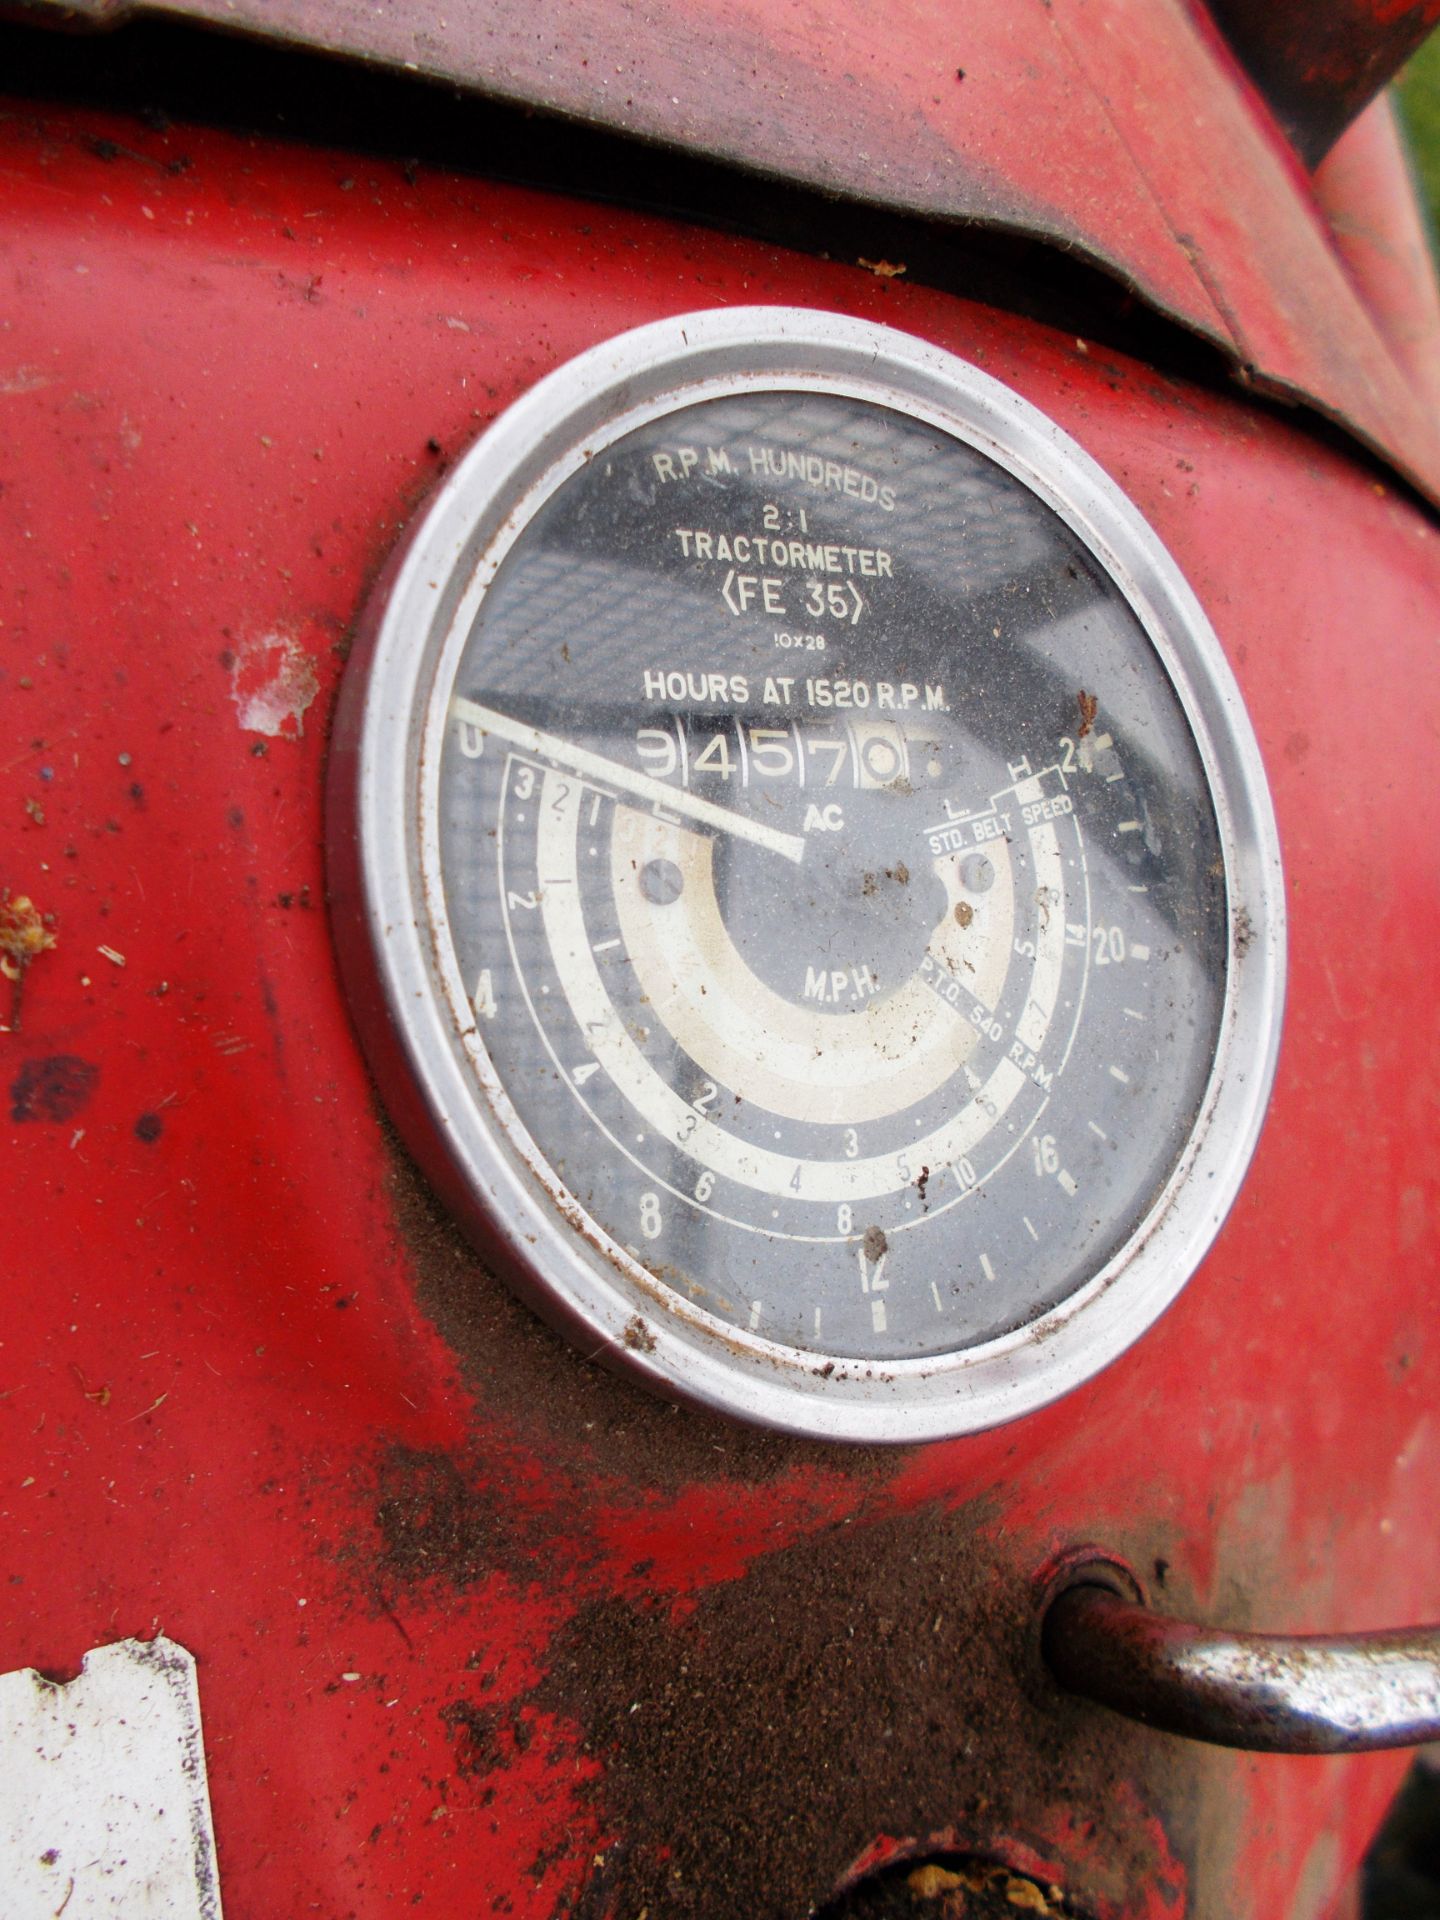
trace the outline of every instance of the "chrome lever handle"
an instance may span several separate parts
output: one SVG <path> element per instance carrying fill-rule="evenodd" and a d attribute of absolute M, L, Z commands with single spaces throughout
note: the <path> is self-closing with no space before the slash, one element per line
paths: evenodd
<path fill-rule="evenodd" d="M 1062 1686 L 1144 1724 L 1192 1739 L 1258 1752 L 1343 1753 L 1419 1744 L 1440 1739 L 1440 1626 L 1336 1637 L 1267 1635 L 1210 1629 L 1161 1615 L 1115 1590 L 1114 1568 L 1103 1566 L 1089 1585 L 1083 1569 L 1051 1601 L 1044 1617 L 1041 1640 L 1046 1661 Z"/>

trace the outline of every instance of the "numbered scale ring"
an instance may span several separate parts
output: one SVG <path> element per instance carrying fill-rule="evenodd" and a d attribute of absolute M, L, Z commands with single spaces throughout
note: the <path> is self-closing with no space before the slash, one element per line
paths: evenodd
<path fill-rule="evenodd" d="M 1273 1074 L 1284 979 L 1278 844 L 1259 755 L 1224 656 L 1174 562 L 1112 481 L 1042 414 L 975 368 L 892 330 L 805 310 L 751 309 L 691 315 L 630 333 L 565 365 L 505 413 L 449 477 L 379 592 L 343 694 L 331 777 L 331 869 L 342 965 L 381 1089 L 415 1153 L 495 1265 L 582 1347 L 667 1393 L 773 1427 L 845 1440 L 911 1441 L 983 1428 L 1040 1406 L 1095 1372 L 1149 1327 L 1198 1265 L 1236 1194 L 1256 1140 Z"/>

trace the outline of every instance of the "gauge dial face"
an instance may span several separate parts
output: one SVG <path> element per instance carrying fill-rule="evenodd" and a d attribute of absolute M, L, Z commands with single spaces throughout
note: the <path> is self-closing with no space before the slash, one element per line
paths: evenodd
<path fill-rule="evenodd" d="M 804 1376 L 809 1407 L 861 1379 L 898 1391 L 1006 1350 L 1123 1270 L 1192 1158 L 1235 1002 L 1233 814 L 1186 675 L 1093 532 L 983 435 L 904 390 L 776 374 L 704 381 L 604 423 L 581 420 L 518 501 L 490 487 L 507 516 L 446 579 L 407 727 L 418 789 L 413 850 L 431 977 L 470 1079 L 464 1127 L 575 1227 L 573 1257 L 530 1256 L 530 1290 L 573 1304 L 572 1268 L 614 1301 L 611 1329 L 631 1364 L 756 1417 L 747 1389 L 695 1389 L 682 1351 L 651 1362 L 663 1335 L 710 1343 L 722 1370 Z M 813 1414 L 776 1422 L 881 1436 L 873 1417 Z M 948 1425 L 980 1424 L 956 1398 Z"/>

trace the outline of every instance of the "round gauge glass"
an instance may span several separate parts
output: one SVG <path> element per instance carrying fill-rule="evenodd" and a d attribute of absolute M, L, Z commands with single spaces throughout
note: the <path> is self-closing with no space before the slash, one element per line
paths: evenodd
<path fill-rule="evenodd" d="M 974 369 L 892 331 L 822 315 L 772 309 L 690 316 L 624 337 L 562 369 L 503 418 L 451 477 L 379 601 L 345 696 L 336 761 L 335 876 L 346 961 L 381 1080 L 419 1155 L 514 1281 L 573 1334 L 666 1391 L 780 1427 L 850 1439 L 916 1439 L 988 1425 L 1049 1400 L 1105 1363 L 1155 1318 L 1200 1260 L 1242 1178 L 1264 1110 L 1278 1031 L 1283 953 L 1278 853 L 1259 757 L 1218 644 L 1161 544 L 1104 474 L 1033 408 Z"/>

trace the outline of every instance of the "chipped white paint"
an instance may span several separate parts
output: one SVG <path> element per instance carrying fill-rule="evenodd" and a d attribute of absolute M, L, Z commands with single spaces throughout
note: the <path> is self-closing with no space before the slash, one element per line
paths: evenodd
<path fill-rule="evenodd" d="M 12 1920 L 157 1920 L 222 1920 L 194 1659 L 183 1647 L 162 1637 L 149 1642 L 127 1640 L 89 1652 L 80 1675 L 68 1684 L 52 1682 L 31 1668 L 0 1675 L 0 1910 Z"/>
<path fill-rule="evenodd" d="M 237 707 L 242 729 L 271 737 L 299 738 L 304 732 L 304 715 L 317 696 L 319 684 L 315 661 L 292 634 L 277 632 L 243 642 L 236 650 L 231 665 L 231 695 Z"/>

